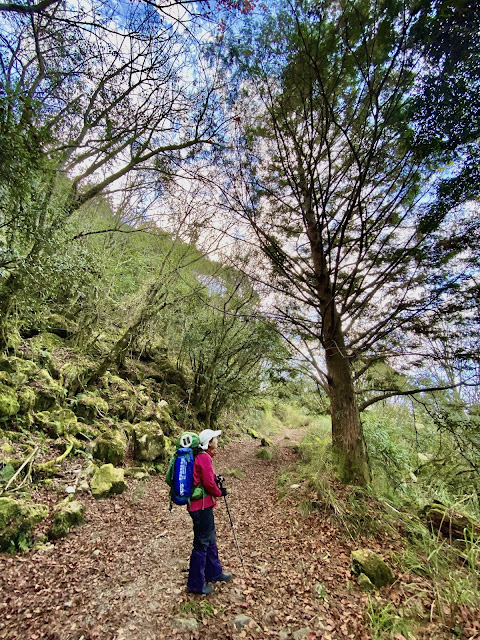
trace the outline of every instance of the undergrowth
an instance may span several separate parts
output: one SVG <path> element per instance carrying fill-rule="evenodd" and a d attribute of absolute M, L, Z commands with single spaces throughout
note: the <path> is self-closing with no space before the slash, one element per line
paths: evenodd
<path fill-rule="evenodd" d="M 187 600 L 180 605 L 179 609 L 179 613 L 186 614 L 191 614 L 199 618 L 215 616 L 215 612 L 213 607 L 210 603 L 203 601 L 191 601 Z"/>
<path fill-rule="evenodd" d="M 416 625 L 414 620 L 399 614 L 395 606 L 391 603 L 383 603 L 370 596 L 367 611 L 367 621 L 372 634 L 372 640 L 384 640 L 388 638 L 396 639 L 401 638 L 408 640 L 415 640 L 415 633 Z"/>
<path fill-rule="evenodd" d="M 427 579 L 431 585 L 433 597 L 431 608 L 431 615 L 436 614 L 445 627 L 453 629 L 457 624 L 463 607 L 476 611 L 480 606 L 480 540 L 475 541 L 470 537 L 465 537 L 465 544 L 456 541 L 452 544 L 427 528 L 420 522 L 410 518 L 405 547 L 397 560 L 404 572 L 420 576 Z"/>
<path fill-rule="evenodd" d="M 250 407 L 242 418 L 245 424 L 254 430 L 266 436 L 274 435 L 286 428 L 295 429 L 304 429 L 308 430 L 323 429 L 324 424 L 329 425 L 330 419 L 325 416 L 319 415 L 311 412 L 308 406 L 304 406 L 299 402 L 289 402 L 267 398 L 253 407 Z"/>
<path fill-rule="evenodd" d="M 405 595 L 400 609 L 384 597 L 370 596 L 367 617 L 373 639 L 402 637 L 408 640 L 415 640 L 418 629 L 433 621 L 452 637 L 461 634 L 463 621 L 480 609 L 480 540 L 471 532 L 465 534 L 464 540 L 448 541 L 429 528 L 420 508 L 435 501 L 478 521 L 478 496 L 464 492 L 458 482 L 452 485 L 439 475 L 439 467 L 432 464 L 431 471 L 436 474 L 429 489 L 427 472 L 431 466 L 418 464 L 430 459 L 437 444 L 433 439 L 433 430 L 420 424 L 422 435 L 411 441 L 405 431 L 404 410 L 400 411 L 399 422 L 395 422 L 395 412 L 390 409 L 383 418 L 380 411 L 370 419 L 370 429 L 374 424 L 379 430 L 368 440 L 374 478 L 371 488 L 348 487 L 338 482 L 331 447 L 331 439 L 328 427 L 310 429 L 297 448 L 299 454 L 297 464 L 279 477 L 280 499 L 288 495 L 298 502 L 298 509 L 302 515 L 320 513 L 335 523 L 341 535 L 356 542 L 363 538 L 373 537 L 380 545 L 386 539 L 395 542 L 396 551 L 388 553 L 396 573 L 401 579 Z M 448 479 L 451 469 L 447 463 L 446 472 Z M 425 452 L 419 459 L 418 448 Z"/>
<path fill-rule="evenodd" d="M 259 448 L 256 452 L 256 457 L 262 460 L 266 461 L 270 461 L 272 458 L 272 454 L 270 450 L 266 448 Z"/>

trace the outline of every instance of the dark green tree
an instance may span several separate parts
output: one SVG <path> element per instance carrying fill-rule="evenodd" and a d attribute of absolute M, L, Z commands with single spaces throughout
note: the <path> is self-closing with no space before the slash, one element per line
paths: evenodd
<path fill-rule="evenodd" d="M 416 133 L 408 111 L 421 56 L 410 46 L 417 15 L 403 2 L 328 1 L 287 3 L 234 49 L 243 71 L 243 93 L 237 113 L 245 125 L 239 160 L 224 195 L 230 206 L 251 225 L 260 247 L 271 263 L 271 284 L 283 297 L 276 310 L 311 347 L 313 354 L 323 350 L 323 372 L 316 369 L 330 398 L 333 444 L 342 478 L 349 483 L 368 483 L 370 475 L 355 388 L 355 376 L 360 377 L 373 363 L 388 359 L 396 365 L 408 358 L 410 367 L 422 357 L 418 335 L 419 318 L 433 325 L 437 319 L 460 313 L 474 283 L 470 256 L 460 259 L 455 251 L 439 250 L 439 238 L 445 239 L 449 221 L 445 214 L 434 228 L 429 227 L 428 186 L 432 173 L 427 163 L 416 154 L 413 144 Z"/>

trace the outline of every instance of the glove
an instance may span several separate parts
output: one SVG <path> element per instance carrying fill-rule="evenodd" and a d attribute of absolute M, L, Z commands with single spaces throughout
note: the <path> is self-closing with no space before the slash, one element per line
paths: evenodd
<path fill-rule="evenodd" d="M 219 475 L 215 476 L 215 481 L 218 487 L 221 488 L 223 485 L 225 481 L 224 477 L 223 477 Z"/>
<path fill-rule="evenodd" d="M 224 497 L 227 495 L 227 488 L 223 487 L 220 488 L 221 494 L 221 496 Z"/>

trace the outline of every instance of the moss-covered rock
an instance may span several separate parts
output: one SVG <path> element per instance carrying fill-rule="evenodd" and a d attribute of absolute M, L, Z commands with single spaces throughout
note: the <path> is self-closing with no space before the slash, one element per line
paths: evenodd
<path fill-rule="evenodd" d="M 56 378 L 58 378 L 58 368 L 54 363 L 54 358 L 56 351 L 65 348 L 65 344 L 62 338 L 52 333 L 45 332 L 34 336 L 23 343 L 21 350 L 23 357 L 34 361 L 39 369 L 45 369 Z"/>
<path fill-rule="evenodd" d="M 39 366 L 35 362 L 12 356 L 8 357 L 4 357 L 0 358 L 0 371 L 7 373 L 11 380 L 13 385 L 20 386 L 25 384 L 39 372 Z"/>
<path fill-rule="evenodd" d="M 34 422 L 37 427 L 41 430 L 49 434 L 51 421 L 50 416 L 50 411 L 39 411 L 34 414 Z M 57 433 L 57 429 L 56 427 L 52 437 L 57 437 L 62 434 Z"/>
<path fill-rule="evenodd" d="M 76 415 L 70 409 L 56 408 L 54 410 L 35 413 L 35 423 L 52 438 L 59 437 L 70 434 L 75 434 L 78 430 L 78 424 Z"/>
<path fill-rule="evenodd" d="M 15 390 L 5 385 L 0 384 L 0 420 L 8 418 L 16 414 L 20 411 L 20 407 Z"/>
<path fill-rule="evenodd" d="M 165 460 L 169 460 L 172 456 L 176 450 L 176 446 L 174 442 L 170 437 L 166 436 L 164 436 L 165 447 L 164 458 Z"/>
<path fill-rule="evenodd" d="M 83 470 L 82 469 L 81 477 L 87 478 L 89 479 L 93 477 L 98 470 L 100 468 L 96 465 L 90 459 Z"/>
<path fill-rule="evenodd" d="M 52 515 L 52 522 L 48 534 L 51 539 L 58 539 L 67 535 L 71 528 L 82 524 L 84 519 L 84 505 L 78 501 L 70 500 L 68 498 L 55 507 L 55 509 Z"/>
<path fill-rule="evenodd" d="M 104 416 L 109 412 L 109 404 L 102 398 L 88 394 L 80 394 L 76 396 L 75 414 L 85 419 L 92 419 Z"/>
<path fill-rule="evenodd" d="M 133 385 L 128 381 L 118 376 L 111 373 L 112 372 L 107 372 L 103 379 L 104 387 L 110 391 L 108 392 L 117 391 L 123 391 L 131 394 L 135 393 L 135 389 Z"/>
<path fill-rule="evenodd" d="M 0 384 L 12 387 L 14 384 L 12 377 L 8 373 L 4 371 L 0 371 Z"/>
<path fill-rule="evenodd" d="M 75 433 L 71 433 L 74 437 L 83 441 L 83 442 L 90 443 L 94 441 L 101 434 L 103 430 L 99 428 L 98 424 L 87 424 L 79 422 L 78 421 Z"/>
<path fill-rule="evenodd" d="M 362 573 L 366 575 L 376 588 L 378 588 L 394 582 L 395 578 L 393 572 L 377 553 L 369 549 L 359 549 L 351 553 L 352 565 L 352 573 L 358 576 Z"/>
<path fill-rule="evenodd" d="M 34 407 L 36 411 L 44 411 L 49 409 L 56 404 L 61 404 L 64 400 L 66 395 L 66 391 L 63 386 L 53 379 L 46 369 L 41 369 L 31 383 L 31 386 L 36 396 Z"/>
<path fill-rule="evenodd" d="M 133 425 L 128 421 L 123 421 L 119 423 L 117 428 L 127 436 L 128 438 L 132 436 L 133 432 Z"/>
<path fill-rule="evenodd" d="M 86 356 L 80 355 L 70 350 L 58 350 L 53 356 L 52 359 L 62 385 L 72 394 L 76 393 L 85 386 L 95 369 L 96 365 L 94 361 Z M 66 362 L 64 360 L 66 356 L 68 358 Z"/>
<path fill-rule="evenodd" d="M 68 338 L 78 331 L 78 325 L 74 321 L 59 314 L 52 313 L 42 318 L 39 324 L 41 329 L 45 332 L 59 336 L 61 338 Z"/>
<path fill-rule="evenodd" d="M 133 432 L 134 458 L 141 461 L 152 461 L 165 458 L 165 438 L 162 430 L 157 422 L 149 421 L 145 421 L 134 425 Z"/>
<path fill-rule="evenodd" d="M 28 347 L 32 354 L 32 359 L 36 359 L 39 355 L 44 356 L 46 352 L 52 352 L 56 349 L 64 346 L 65 344 L 64 340 L 56 334 L 45 331 L 33 337 L 28 340 Z"/>
<path fill-rule="evenodd" d="M 184 387 L 174 383 L 166 385 L 166 391 L 170 397 L 172 396 L 181 401 L 187 398 L 187 393 Z"/>
<path fill-rule="evenodd" d="M 105 391 L 103 393 L 108 394 L 108 401 L 111 415 L 115 416 L 120 419 L 133 420 L 137 413 L 138 403 L 136 389 L 130 382 L 108 372 L 102 379 L 103 385 Z"/>
<path fill-rule="evenodd" d="M 263 437 L 261 439 L 261 446 L 264 447 L 270 447 L 274 444 L 272 442 L 269 438 Z"/>
<path fill-rule="evenodd" d="M 11 441 L 12 442 L 19 442 L 24 438 L 23 434 L 17 431 L 7 430 L 6 429 L 3 433 L 4 437 Z"/>
<path fill-rule="evenodd" d="M 148 398 L 144 405 L 140 407 L 137 416 L 139 421 L 148 421 L 156 419 L 157 407 L 155 403 L 149 398 Z"/>
<path fill-rule="evenodd" d="M 170 385 L 175 385 L 179 387 L 183 390 L 188 388 L 188 384 L 184 372 L 173 364 L 168 360 L 164 358 L 155 361 L 158 368 L 163 375 L 165 382 Z"/>
<path fill-rule="evenodd" d="M 15 450 L 13 446 L 7 443 L 4 443 L 0 445 L 0 450 L 7 455 L 11 455 L 14 454 Z"/>
<path fill-rule="evenodd" d="M 366 593 L 371 592 L 375 590 L 375 586 L 371 581 L 366 574 L 362 573 L 361 572 L 357 579 L 357 582 L 360 589 Z"/>
<path fill-rule="evenodd" d="M 134 395 L 133 396 L 126 392 L 119 392 L 110 396 L 109 397 L 110 413 L 120 419 L 124 419 L 128 421 L 133 420 L 136 416 L 138 404 Z"/>
<path fill-rule="evenodd" d="M 260 439 L 260 437 L 258 433 L 254 430 L 248 427 L 246 431 L 249 436 L 254 439 Z"/>
<path fill-rule="evenodd" d="M 35 393 L 31 387 L 25 386 L 17 391 L 17 396 L 20 407 L 20 413 L 27 413 L 32 410 L 35 404 L 36 398 Z"/>
<path fill-rule="evenodd" d="M 23 340 L 18 329 L 15 327 L 11 327 L 8 332 L 6 343 L 6 349 L 12 352 L 14 352 L 22 346 Z"/>
<path fill-rule="evenodd" d="M 152 420 L 156 421 L 161 428 L 162 432 L 166 435 L 170 436 L 177 431 L 177 427 L 176 423 L 172 417 L 170 413 L 168 405 L 164 402 L 160 402 L 155 404 L 155 410 L 152 416 Z"/>
<path fill-rule="evenodd" d="M 39 504 L 29 504 L 21 500 L 17 500 L 8 497 L 0 498 L 0 551 L 16 551 L 31 540 L 33 526 L 48 516 L 48 506 Z"/>
<path fill-rule="evenodd" d="M 119 464 L 125 458 L 126 441 L 119 432 L 104 433 L 94 442 L 92 452 L 94 458 L 101 461 L 115 465 Z"/>
<path fill-rule="evenodd" d="M 116 468 L 111 464 L 105 464 L 95 471 L 90 484 L 91 491 L 93 496 L 98 499 L 105 498 L 114 494 L 119 494 L 126 490 L 127 486 L 124 477 L 124 469 Z"/>

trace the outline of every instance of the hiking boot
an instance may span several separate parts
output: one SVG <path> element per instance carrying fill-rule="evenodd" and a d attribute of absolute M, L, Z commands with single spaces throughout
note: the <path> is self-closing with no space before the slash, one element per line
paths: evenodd
<path fill-rule="evenodd" d="M 214 591 L 214 587 L 210 585 L 204 585 L 201 591 L 197 591 L 187 590 L 188 593 L 193 593 L 205 595 L 209 595 L 210 594 Z"/>
<path fill-rule="evenodd" d="M 231 580 L 232 574 L 228 573 L 221 573 L 218 577 L 212 580 L 212 582 L 228 582 Z"/>

